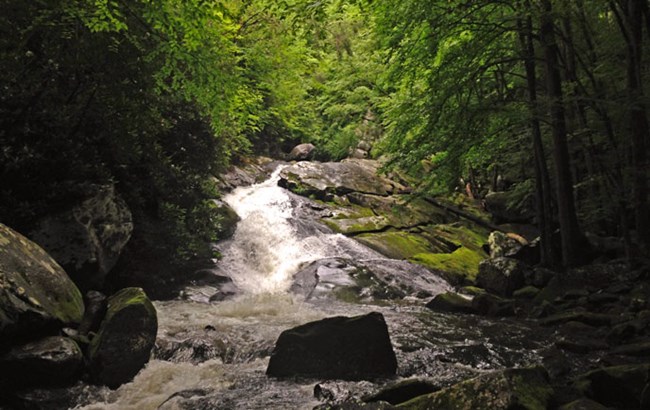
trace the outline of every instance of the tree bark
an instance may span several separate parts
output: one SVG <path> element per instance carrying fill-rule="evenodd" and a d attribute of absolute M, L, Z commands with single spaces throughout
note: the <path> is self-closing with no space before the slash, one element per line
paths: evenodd
<path fill-rule="evenodd" d="M 581 258 L 582 247 L 585 242 L 578 225 L 573 192 L 567 136 L 567 132 L 558 54 L 559 53 L 555 35 L 555 24 L 552 14 L 554 9 L 550 0 L 539 0 L 542 7 L 542 14 L 540 32 L 544 53 L 544 60 L 546 71 L 546 85 L 548 97 L 550 101 L 550 119 L 552 131 L 557 190 L 558 217 L 561 236 L 562 264 L 566 267 L 575 266 Z"/>
<path fill-rule="evenodd" d="M 530 118 L 529 123 L 534 154 L 536 189 L 537 223 L 540 235 L 541 265 L 554 267 L 558 264 L 552 244 L 553 223 L 552 200 L 552 191 L 545 156 L 540 123 L 537 114 L 537 83 L 534 45 L 533 40 L 532 18 L 528 15 L 524 24 L 520 19 L 518 25 L 520 44 L 523 55 L 527 82 L 529 114 Z M 526 9 L 530 11 L 530 5 L 527 0 Z"/>

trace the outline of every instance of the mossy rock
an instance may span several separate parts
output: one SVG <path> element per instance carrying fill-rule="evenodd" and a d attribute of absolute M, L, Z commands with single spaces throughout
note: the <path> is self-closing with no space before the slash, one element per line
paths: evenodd
<path fill-rule="evenodd" d="M 474 310 L 472 306 L 472 300 L 468 298 L 453 292 L 446 292 L 435 296 L 426 306 L 428 308 L 434 311 L 440 312 L 463 313 L 474 313 Z"/>
<path fill-rule="evenodd" d="M 451 253 L 421 253 L 414 255 L 411 259 L 413 262 L 421 264 L 429 268 L 445 272 L 447 281 L 448 280 L 453 284 L 475 283 L 474 282 L 478 273 L 478 265 L 483 260 L 484 256 L 477 252 L 467 248 L 460 248 Z"/>
<path fill-rule="evenodd" d="M 554 391 L 548 382 L 546 373 L 541 368 L 527 368 L 525 369 L 508 369 L 483 375 L 457 384 L 434 393 L 418 397 L 398 406 L 399 409 L 417 410 L 434 409 L 457 410 L 507 410 L 511 409 L 542 410 L 550 407 Z"/>
<path fill-rule="evenodd" d="M 84 308 L 82 296 L 79 290 L 61 267 L 40 247 L 25 237 L 4 225 L 0 224 L 0 345 L 25 337 L 34 337 L 68 324 L 73 325 L 80 323 L 83 316 Z"/>
<path fill-rule="evenodd" d="M 368 217 L 351 218 L 347 219 L 339 218 L 329 218 L 322 220 L 326 225 L 336 232 L 346 235 L 351 235 L 375 232 L 383 230 L 389 226 L 389 221 L 385 218 L 381 216 L 366 216 Z"/>
<path fill-rule="evenodd" d="M 387 385 L 371 395 L 364 397 L 363 401 L 368 403 L 375 402 L 386 402 L 390 404 L 395 405 L 408 401 L 416 397 L 434 392 L 440 390 L 440 386 L 432 380 L 419 378 L 415 378 L 413 379 L 401 380 L 401 381 Z"/>
<path fill-rule="evenodd" d="M 90 371 L 93 382 L 115 388 L 131 380 L 149 360 L 150 354 L 155 342 L 157 331 L 157 316 L 155 308 L 143 290 L 139 288 L 127 288 L 118 292 L 109 299 L 107 313 L 100 327 L 98 334 L 92 339 L 89 350 Z"/>
<path fill-rule="evenodd" d="M 416 255 L 422 253 L 427 253 L 431 251 L 430 245 L 427 240 L 416 234 L 400 231 L 386 232 L 360 235 L 354 238 L 358 241 L 390 258 L 397 259 L 411 259 Z"/>

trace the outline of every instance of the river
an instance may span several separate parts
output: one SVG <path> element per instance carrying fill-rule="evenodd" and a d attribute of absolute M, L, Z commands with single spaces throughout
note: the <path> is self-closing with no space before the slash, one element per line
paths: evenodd
<path fill-rule="evenodd" d="M 403 261 L 391 260 L 347 237 L 334 233 L 317 221 L 320 205 L 277 186 L 279 167 L 268 180 L 252 186 L 237 188 L 223 199 L 242 217 L 232 238 L 215 245 L 222 256 L 213 269 L 214 275 L 231 277 L 235 295 L 220 301 L 209 301 L 217 289 L 213 286 L 199 286 L 188 290 L 176 300 L 154 302 L 159 318 L 158 340 L 153 358 L 134 380 L 114 391 L 104 388 L 88 391 L 77 409 L 139 409 L 310 409 L 323 403 L 313 395 L 317 383 L 337 400 L 370 393 L 393 380 L 352 382 L 313 380 L 279 380 L 266 377 L 265 370 L 276 339 L 283 330 L 311 321 L 338 315 L 352 316 L 377 311 L 385 316 L 398 362 L 398 379 L 423 376 L 443 386 L 488 370 L 535 363 L 538 350 L 545 346 L 545 339 L 522 322 L 506 320 L 492 320 L 471 315 L 463 316 L 431 312 L 423 306 L 433 295 L 451 289 L 445 281 L 426 270 Z M 318 284 L 301 284 L 295 273 L 317 272 Z"/>

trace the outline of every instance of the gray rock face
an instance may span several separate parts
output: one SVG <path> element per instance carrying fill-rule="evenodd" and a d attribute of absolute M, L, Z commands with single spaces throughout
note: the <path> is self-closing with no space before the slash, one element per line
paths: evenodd
<path fill-rule="evenodd" d="M 71 339 L 57 336 L 44 338 L 38 341 L 15 347 L 0 358 L 0 367 L 2 371 L 0 378 L 6 377 L 10 379 L 6 383 L 14 387 L 57 385 L 62 385 L 72 380 L 81 370 L 83 363 L 83 355 L 78 345 Z"/>
<path fill-rule="evenodd" d="M 284 169 L 281 173 L 280 185 L 300 193 L 313 194 L 322 198 L 329 196 L 346 194 L 352 192 L 386 196 L 398 191 L 401 187 L 395 182 L 377 175 L 379 167 L 377 161 L 358 159 L 347 159 L 340 162 L 319 163 L 315 162 L 301 162 Z"/>
<path fill-rule="evenodd" d="M 101 286 L 106 275 L 115 265 L 133 230 L 132 216 L 126 204 L 117 194 L 113 185 L 89 186 L 86 198 L 68 210 L 40 221 L 37 229 L 30 234 L 34 241 L 44 248 L 66 271 L 82 291 Z"/>
<path fill-rule="evenodd" d="M 396 372 L 397 366 L 396 358 L 391 344 L 386 323 L 380 313 L 374 312 L 366 315 L 354 317 L 333 317 L 306 324 L 283 332 L 278 339 L 267 369 L 267 375 L 277 377 L 292 377 L 297 376 L 317 378 L 327 378 L 349 380 L 359 380 L 393 376 Z"/>
<path fill-rule="evenodd" d="M 0 223 L 0 347 L 26 336 L 35 337 L 50 330 L 59 328 L 65 324 L 76 324 L 81 321 L 84 309 L 81 293 L 59 265 L 40 247 L 23 236 Z"/>
<path fill-rule="evenodd" d="M 500 296 L 511 297 L 514 291 L 525 285 L 525 265 L 521 262 L 514 259 L 503 257 L 487 259 L 479 263 L 479 271 L 476 280 L 477 285 Z"/>
<path fill-rule="evenodd" d="M 102 323 L 99 332 L 91 342 L 89 350 L 89 362 L 91 376 L 94 382 L 116 388 L 122 384 L 131 380 L 149 360 L 150 354 L 155 342 L 157 331 L 157 316 L 155 308 L 142 289 L 138 288 L 125 288 L 109 298 L 107 314 Z"/>
<path fill-rule="evenodd" d="M 308 160 L 312 158 L 315 147 L 313 144 L 308 143 L 304 143 L 296 146 L 292 150 L 289 155 L 289 160 L 294 160 L 299 161 Z"/>

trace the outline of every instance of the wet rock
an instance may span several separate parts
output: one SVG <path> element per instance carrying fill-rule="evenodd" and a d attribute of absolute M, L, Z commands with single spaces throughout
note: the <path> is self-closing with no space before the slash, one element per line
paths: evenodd
<path fill-rule="evenodd" d="M 416 397 L 434 392 L 440 390 L 440 386 L 430 380 L 426 379 L 417 378 L 413 379 L 403 380 L 399 382 L 385 386 L 375 393 L 371 395 L 364 397 L 362 401 L 369 402 L 386 402 L 395 405 L 408 401 Z"/>
<path fill-rule="evenodd" d="M 60 328 L 66 324 L 78 324 L 82 319 L 84 308 L 81 293 L 59 265 L 40 247 L 23 236 L 0 223 L 0 349 L 27 337 L 34 338 Z"/>
<path fill-rule="evenodd" d="M 212 200 L 214 206 L 219 219 L 219 228 L 216 233 L 219 240 L 227 239 L 233 236 L 236 230 L 236 226 L 240 219 L 236 212 L 229 205 L 224 202 L 220 200 Z"/>
<path fill-rule="evenodd" d="M 508 369 L 483 375 L 457 384 L 434 393 L 416 398 L 399 406 L 404 409 L 444 409 L 449 410 L 474 409 L 497 410 L 520 409 L 528 409 L 532 410 L 549 408 L 553 394 L 553 390 L 549 384 L 545 372 L 539 368 L 529 368 L 527 369 Z"/>
<path fill-rule="evenodd" d="M 114 266 L 131 236 L 133 229 L 132 215 L 126 204 L 115 191 L 114 185 L 90 185 L 85 190 L 84 199 L 64 212 L 42 219 L 35 230 L 30 233 L 30 237 L 47 251 L 65 270 L 82 291 L 101 287 L 107 274 Z"/>
<path fill-rule="evenodd" d="M 4 378 L 5 385 L 9 385 L 15 388 L 30 386 L 54 386 L 63 385 L 72 381 L 80 372 L 83 362 L 83 356 L 80 348 L 73 340 L 63 337 L 53 336 L 12 348 L 9 352 L 0 357 L 0 386 Z"/>
<path fill-rule="evenodd" d="M 580 354 L 584 354 L 592 352 L 605 350 L 608 348 L 608 344 L 603 341 L 582 336 L 583 337 L 562 337 L 557 340 L 555 344 L 558 348 L 567 351 Z"/>
<path fill-rule="evenodd" d="M 542 364 L 552 381 L 569 373 L 571 369 L 568 359 L 564 353 L 559 349 L 555 347 L 551 347 L 543 350 L 540 354 L 542 358 Z"/>
<path fill-rule="evenodd" d="M 474 309 L 472 305 L 472 299 L 463 296 L 453 292 L 446 292 L 435 296 L 430 302 L 426 304 L 426 307 L 434 311 L 440 312 L 457 313 L 475 313 Z"/>
<path fill-rule="evenodd" d="M 266 371 L 267 375 L 277 377 L 291 377 L 295 376 L 352 380 L 372 379 L 380 377 L 390 377 L 396 374 L 397 363 L 383 315 L 374 312 L 366 315 L 354 317 L 333 317 L 310 323 L 284 331 L 277 340 Z"/>
<path fill-rule="evenodd" d="M 303 143 L 305 144 L 300 144 L 294 147 L 289 154 L 288 159 L 291 161 L 302 161 L 312 159 L 315 148 L 314 144 L 308 143 Z"/>
<path fill-rule="evenodd" d="M 279 162 L 266 157 L 256 157 L 245 159 L 236 165 L 234 165 L 225 173 L 220 175 L 217 184 L 221 192 L 227 192 L 241 186 L 248 186 L 260 182 L 268 176 L 275 169 Z"/>
<path fill-rule="evenodd" d="M 565 404 L 558 408 L 558 410 L 608 410 L 609 408 L 604 406 L 601 404 L 590 399 L 582 398 L 583 399 L 576 400 L 572 402 Z"/>
<path fill-rule="evenodd" d="M 608 326 L 617 321 L 618 317 L 611 315 L 580 311 L 569 311 L 552 315 L 540 320 L 540 324 L 544 326 L 552 326 L 570 322 L 579 322 L 593 326 Z"/>
<path fill-rule="evenodd" d="M 513 316 L 515 313 L 513 300 L 504 299 L 490 293 L 486 293 L 475 296 L 472 301 L 472 307 L 475 312 L 480 315 L 494 317 L 498 317 Z"/>
<path fill-rule="evenodd" d="M 157 319 L 156 310 L 142 289 L 136 288 L 125 288 L 109 298 L 107 314 L 102 323 L 98 334 L 92 339 L 89 350 L 89 368 L 93 382 L 115 388 L 131 380 L 148 361 L 150 354 L 155 342 L 157 330 Z"/>
<path fill-rule="evenodd" d="M 643 392 L 649 380 L 650 364 L 642 364 L 638 365 L 628 365 L 603 368 L 591 371 L 577 378 L 575 385 L 585 396 L 598 402 L 607 407 L 632 410 L 637 409 L 641 410 L 641 403 Z"/>
<path fill-rule="evenodd" d="M 515 290 L 524 286 L 525 282 L 525 265 L 521 262 L 510 258 L 500 257 L 501 258 L 487 259 L 479 263 L 479 270 L 476 279 L 477 285 L 500 296 L 510 297 Z"/>

